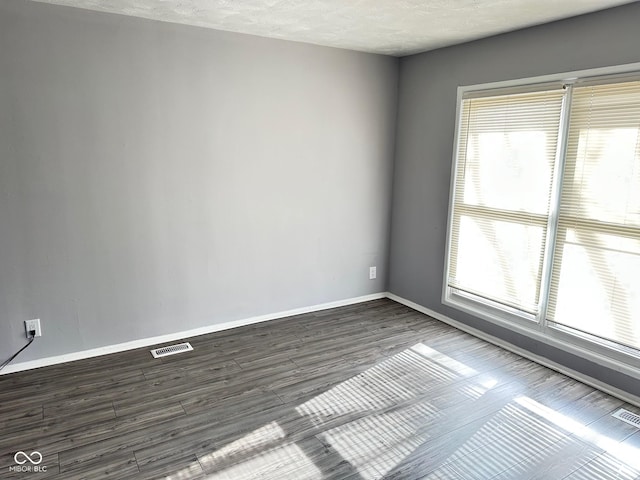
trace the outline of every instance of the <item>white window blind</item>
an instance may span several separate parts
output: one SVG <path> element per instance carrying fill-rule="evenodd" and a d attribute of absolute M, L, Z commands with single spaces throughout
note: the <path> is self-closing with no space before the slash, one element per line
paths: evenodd
<path fill-rule="evenodd" d="M 547 317 L 552 322 L 640 350 L 640 81 L 628 81 L 623 83 L 584 85 L 577 85 L 573 88 L 565 165 L 554 255 Z"/>
<path fill-rule="evenodd" d="M 458 143 L 455 190 L 450 231 L 448 286 L 456 291 L 535 315 L 539 310 L 540 289 L 552 187 L 554 176 L 560 119 L 565 90 L 559 85 L 555 88 L 532 92 L 477 96 L 473 98 L 463 98 L 458 129 Z"/>

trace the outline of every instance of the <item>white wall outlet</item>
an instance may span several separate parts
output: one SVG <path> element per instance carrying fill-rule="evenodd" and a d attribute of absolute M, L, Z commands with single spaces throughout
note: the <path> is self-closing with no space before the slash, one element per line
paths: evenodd
<path fill-rule="evenodd" d="M 25 320 L 25 324 L 26 334 L 28 338 L 32 338 L 31 337 L 29 332 L 33 330 L 34 331 L 36 332 L 35 335 L 37 337 L 41 336 L 42 334 L 41 330 L 40 319 L 34 319 L 32 320 Z"/>
<path fill-rule="evenodd" d="M 377 275 L 377 268 L 376 266 L 372 266 L 369 270 L 369 280 L 376 279 Z"/>

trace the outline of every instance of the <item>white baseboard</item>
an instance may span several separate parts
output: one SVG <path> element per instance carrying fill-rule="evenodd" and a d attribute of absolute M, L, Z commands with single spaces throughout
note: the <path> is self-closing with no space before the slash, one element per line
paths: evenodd
<path fill-rule="evenodd" d="M 60 355 L 7 365 L 0 373 L 1 375 L 84 359 L 159 344 L 165 343 L 205 334 L 277 319 L 339 307 L 387 297 L 386 291 L 362 296 L 356 297 L 310 306 L 221 323 L 198 328 L 111 345 Z"/>
<path fill-rule="evenodd" d="M 417 311 L 488 342 L 510 351 L 530 360 L 566 375 L 618 398 L 633 405 L 640 407 L 640 397 L 636 396 L 612 386 L 590 376 L 586 375 L 524 349 L 518 347 L 477 329 L 411 301 L 391 293 L 387 292 L 386 297 L 411 308 Z"/>
<path fill-rule="evenodd" d="M 423 306 L 389 292 L 382 292 L 373 294 L 263 315 L 221 323 L 184 331 L 141 339 L 107 346 L 8 365 L 0 374 L 1 375 L 105 355 L 184 339 L 191 337 L 282 318 L 365 302 L 382 298 L 388 298 L 470 334 L 481 339 L 564 374 L 634 405 L 640 406 L 640 398 L 603 382 L 528 351 Z"/>

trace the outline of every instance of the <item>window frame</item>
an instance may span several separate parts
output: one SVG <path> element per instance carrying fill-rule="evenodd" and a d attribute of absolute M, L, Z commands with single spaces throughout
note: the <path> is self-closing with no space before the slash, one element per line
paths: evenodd
<path fill-rule="evenodd" d="M 447 306 L 591 361 L 633 377 L 640 379 L 640 351 L 629 348 L 576 331 L 561 325 L 555 325 L 546 318 L 551 283 L 554 247 L 556 240 L 562 180 L 567 150 L 570 106 L 573 86 L 602 79 L 603 83 L 615 83 L 619 78 L 640 77 L 640 63 L 627 64 L 511 80 L 464 86 L 458 86 L 457 91 L 455 125 L 450 180 L 442 292 L 441 302 Z M 469 94 L 486 95 L 506 94 L 518 91 L 533 91 L 560 81 L 567 88 L 562 105 L 555 167 L 547 229 L 540 294 L 540 307 L 538 315 L 534 317 L 467 293 L 461 293 L 449 286 L 450 261 L 455 201 L 457 185 L 458 152 L 460 145 L 460 129 L 463 111 L 462 104 L 464 96 Z"/>

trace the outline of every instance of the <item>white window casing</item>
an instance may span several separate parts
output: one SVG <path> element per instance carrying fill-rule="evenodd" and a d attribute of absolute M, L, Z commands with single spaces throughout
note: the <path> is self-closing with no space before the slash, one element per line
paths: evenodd
<path fill-rule="evenodd" d="M 615 67 L 459 88 L 443 294 L 443 303 L 640 379 L 640 73 L 640 64 Z"/>

